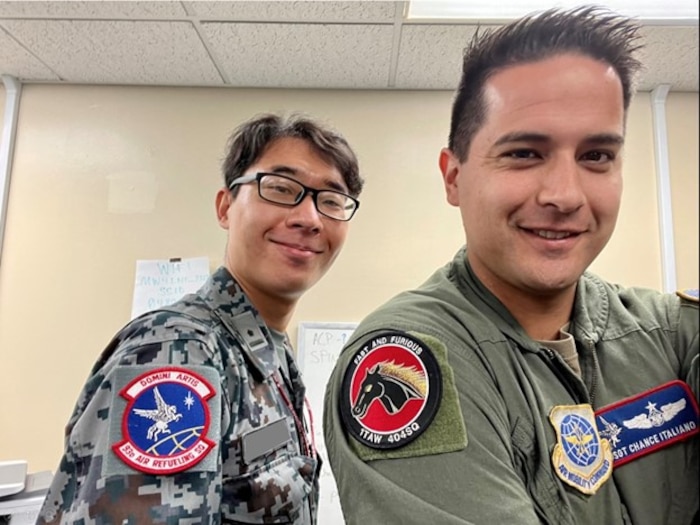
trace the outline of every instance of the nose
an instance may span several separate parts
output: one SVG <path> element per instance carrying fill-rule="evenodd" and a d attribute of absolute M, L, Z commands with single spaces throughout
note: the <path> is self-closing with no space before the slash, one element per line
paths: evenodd
<path fill-rule="evenodd" d="M 538 204 L 545 207 L 553 207 L 562 213 L 573 213 L 585 204 L 585 195 L 581 182 L 581 168 L 574 157 L 567 157 L 551 163 L 541 175 L 540 180 L 540 185 L 537 197 Z"/>
<path fill-rule="evenodd" d="M 314 199 L 311 193 L 307 193 L 296 206 L 289 208 L 287 219 L 287 224 L 291 227 L 303 228 L 318 232 L 322 227 L 321 215 L 318 211 L 315 204 Z"/>

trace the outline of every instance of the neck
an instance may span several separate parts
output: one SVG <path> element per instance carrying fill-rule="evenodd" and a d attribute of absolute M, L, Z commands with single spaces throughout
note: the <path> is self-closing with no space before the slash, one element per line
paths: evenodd
<path fill-rule="evenodd" d="M 293 314 L 296 303 L 296 299 L 292 301 L 258 292 L 250 292 L 244 289 L 248 298 L 258 311 L 268 327 L 280 332 L 285 332 Z"/>
<path fill-rule="evenodd" d="M 575 285 L 545 293 L 535 290 L 530 290 L 519 288 L 492 277 L 490 273 L 479 272 L 476 264 L 472 263 L 472 269 L 488 290 L 496 296 L 525 331 L 530 338 L 541 341 L 558 339 L 560 328 L 569 322 L 574 304 L 576 289 Z"/>
<path fill-rule="evenodd" d="M 573 303 L 575 287 L 563 294 L 547 297 L 525 295 L 521 297 L 510 297 L 506 294 L 496 295 L 503 303 L 532 340 L 542 341 L 558 339 L 560 329 L 570 320 Z"/>
<path fill-rule="evenodd" d="M 250 302 L 256 309 L 264 321 L 268 328 L 281 332 L 285 332 L 293 314 L 298 298 L 296 297 L 288 297 L 270 294 L 242 280 L 238 279 L 232 270 L 228 268 L 229 271 L 244 292 Z"/>

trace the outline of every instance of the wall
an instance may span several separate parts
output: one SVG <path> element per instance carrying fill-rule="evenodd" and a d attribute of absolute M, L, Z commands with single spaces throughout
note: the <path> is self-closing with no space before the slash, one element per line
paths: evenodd
<path fill-rule="evenodd" d="M 325 279 L 304 297 L 289 328 L 294 342 L 299 321 L 355 321 L 396 292 L 422 282 L 434 269 L 449 260 L 463 241 L 458 210 L 446 205 L 437 163 L 438 153 L 446 141 L 452 93 L 436 92 L 252 90 L 25 85 L 22 94 L 4 250 L 0 272 L 0 459 L 28 458 L 31 470 L 55 469 L 62 449 L 62 431 L 89 370 L 108 340 L 129 318 L 136 259 L 209 256 L 212 268 L 221 262 L 225 237 L 215 221 L 213 199 L 220 182 L 219 167 L 228 133 L 241 121 L 262 111 L 301 109 L 340 128 L 357 151 L 367 183 L 343 253 Z M 593 270 L 616 282 L 661 288 L 661 279 L 649 94 L 640 94 L 631 107 L 626 153 L 625 190 L 618 230 Z M 697 124 L 687 125 L 697 114 L 697 94 L 671 96 L 670 133 L 688 140 L 688 146 L 673 149 L 672 167 L 683 174 L 673 181 L 689 220 L 676 220 L 677 238 L 684 239 L 682 251 L 698 255 L 697 201 Z M 692 257 L 684 255 L 679 265 L 692 264 Z"/>
<path fill-rule="evenodd" d="M 697 288 L 699 284 L 698 271 L 700 267 L 698 243 L 700 236 L 699 227 L 700 221 L 698 199 L 700 192 L 698 172 L 699 160 L 698 133 L 698 93 L 677 93 L 669 97 L 666 108 L 669 136 L 668 135 L 671 179 L 671 197 L 673 204 L 674 237 L 675 247 L 677 280 L 679 288 Z"/>

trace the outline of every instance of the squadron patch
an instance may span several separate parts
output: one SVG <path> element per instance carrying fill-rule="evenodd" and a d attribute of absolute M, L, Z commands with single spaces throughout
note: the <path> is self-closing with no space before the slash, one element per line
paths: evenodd
<path fill-rule="evenodd" d="M 587 404 L 579 405 L 555 406 L 550 413 L 549 418 L 556 432 L 557 441 L 552 454 L 552 462 L 556 473 L 561 480 L 585 494 L 594 494 L 611 475 L 613 467 L 613 459 L 609 441 L 599 436 L 596 426 L 594 414 L 591 406 Z"/>
<path fill-rule="evenodd" d="M 682 298 L 696 303 L 700 302 L 700 289 L 688 289 L 684 290 L 680 290 L 675 293 Z"/>
<path fill-rule="evenodd" d="M 676 442 L 687 439 L 699 432 L 698 407 L 695 399 L 686 382 L 675 380 L 604 408 L 595 413 L 600 434 L 609 439 L 612 445 L 615 468 L 635 459 L 671 445 Z"/>
<path fill-rule="evenodd" d="M 401 447 L 415 440 L 431 423 L 439 407 L 442 385 L 441 374 L 437 361 L 429 348 L 419 340 L 403 332 L 385 332 L 375 336 L 355 352 L 346 370 L 342 386 L 340 403 L 341 415 L 348 432 L 361 443 L 376 449 L 392 449 Z"/>
<path fill-rule="evenodd" d="M 120 391 L 120 395 L 127 401 L 121 420 L 121 435 L 123 439 L 111 447 L 114 453 L 131 468 L 150 474 L 171 474 L 186 470 L 198 463 L 213 449 L 216 443 L 206 438 L 211 419 L 207 400 L 216 393 L 207 380 L 190 370 L 182 368 L 169 367 L 153 369 L 137 376 Z"/>

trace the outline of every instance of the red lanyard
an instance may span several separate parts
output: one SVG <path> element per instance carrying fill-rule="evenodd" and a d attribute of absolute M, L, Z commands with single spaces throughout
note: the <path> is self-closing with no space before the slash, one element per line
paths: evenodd
<path fill-rule="evenodd" d="M 317 456 L 312 412 L 307 398 L 305 396 L 304 401 L 308 414 L 310 435 L 310 440 L 308 436 L 306 426 L 302 424 L 297 415 L 295 410 L 278 378 L 276 372 L 272 377 L 285 404 L 293 416 L 297 430 L 305 455 L 309 456 L 315 460 Z"/>

